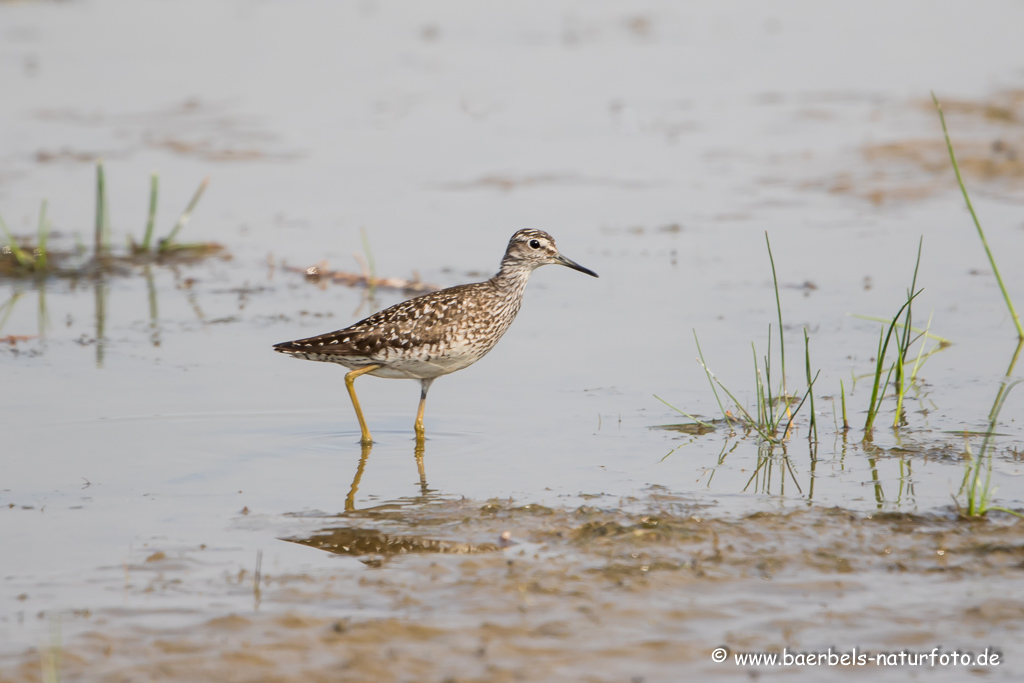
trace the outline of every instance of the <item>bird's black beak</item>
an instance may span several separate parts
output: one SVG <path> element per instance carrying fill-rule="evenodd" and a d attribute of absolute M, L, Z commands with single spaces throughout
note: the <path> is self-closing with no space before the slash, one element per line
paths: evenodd
<path fill-rule="evenodd" d="M 599 277 L 595 272 L 576 263 L 570 259 L 559 254 L 554 258 L 560 264 L 592 276 L 596 278 Z"/>

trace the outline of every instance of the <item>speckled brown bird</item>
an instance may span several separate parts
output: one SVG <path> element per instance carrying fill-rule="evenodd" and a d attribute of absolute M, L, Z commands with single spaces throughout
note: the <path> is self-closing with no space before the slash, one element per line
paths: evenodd
<path fill-rule="evenodd" d="M 468 367 L 488 353 L 506 331 L 519 311 L 526 284 L 533 270 L 547 264 L 563 265 L 595 277 L 596 273 L 561 255 L 549 233 L 526 228 L 515 233 L 509 242 L 498 273 L 487 281 L 456 286 L 417 297 L 384 309 L 347 328 L 314 337 L 275 344 L 276 351 L 301 359 L 338 363 L 350 369 L 344 380 L 362 431 L 362 443 L 373 443 L 354 389 L 354 380 L 364 374 L 387 378 L 417 379 L 421 385 L 421 397 L 414 427 L 418 441 L 424 439 L 423 417 L 427 392 L 436 378 Z"/>

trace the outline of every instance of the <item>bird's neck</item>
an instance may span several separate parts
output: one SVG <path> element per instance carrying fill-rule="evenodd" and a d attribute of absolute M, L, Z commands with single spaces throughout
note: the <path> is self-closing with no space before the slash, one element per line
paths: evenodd
<path fill-rule="evenodd" d="M 500 269 L 490 281 L 492 285 L 507 296 L 512 297 L 521 297 L 533 269 L 512 261 L 503 260 Z"/>

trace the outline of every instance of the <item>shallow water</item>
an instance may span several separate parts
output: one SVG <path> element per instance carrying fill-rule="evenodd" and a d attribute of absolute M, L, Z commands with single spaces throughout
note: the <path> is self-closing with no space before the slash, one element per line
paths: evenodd
<path fill-rule="evenodd" d="M 1006 664 L 987 671 L 1008 678 L 1021 669 L 1012 652 L 1024 615 L 1010 596 L 1020 568 L 1019 524 L 997 514 L 982 524 L 957 521 L 952 500 L 963 476 L 963 430 L 981 431 L 1016 347 L 1014 329 L 946 163 L 928 89 L 942 97 L 976 206 L 1014 299 L 1024 299 L 1018 274 L 1024 247 L 1016 150 L 1023 150 L 1018 5 L 991 3 L 967 25 L 953 7 L 868 5 L 822 10 L 798 4 L 681 9 L 669 4 L 529 4 L 485 12 L 472 5 L 231 3 L 218 5 L 98 2 L 0 5 L 0 80 L 14 96 L 0 99 L 0 214 L 18 235 L 32 236 L 40 199 L 48 197 L 55 249 L 92 242 L 94 158 L 105 158 L 115 246 L 142 235 L 150 170 L 162 172 L 157 234 L 165 235 L 203 176 L 213 179 L 181 239 L 223 243 L 230 257 L 130 268 L 98 285 L 92 279 L 0 280 L 0 302 L 18 296 L 0 327 L 4 432 L 0 471 L 1 681 L 40 678 L 39 649 L 60 634 L 66 678 L 206 678 L 321 677 L 346 662 L 352 679 L 673 680 L 681 670 L 730 676 L 746 669 L 710 663 L 710 649 L 798 648 L 1002 648 Z M 377 444 L 364 455 L 339 368 L 277 357 L 269 345 L 342 327 L 405 295 L 310 283 L 286 265 L 356 271 L 365 228 L 379 275 L 452 285 L 491 275 L 510 234 L 524 225 L 551 231 L 565 254 L 601 274 L 599 281 L 553 267 L 535 273 L 519 318 L 498 347 L 476 366 L 435 383 L 427 408 L 425 453 L 411 439 L 418 389 L 414 383 L 360 379 L 359 394 Z M 788 449 L 765 456 L 754 437 L 718 431 L 695 437 L 656 427 L 687 421 L 652 396 L 707 419 L 720 416 L 692 338 L 696 329 L 709 367 L 748 405 L 754 402 L 751 341 L 763 357 L 776 312 L 764 232 L 768 231 L 779 277 L 790 383 L 804 386 L 803 327 L 809 330 L 820 440 L 812 458 L 805 405 Z M 860 443 L 866 403 L 880 326 L 848 314 L 892 316 L 906 298 L 920 236 L 924 238 L 914 320 L 954 343 L 927 360 L 908 400 L 908 426 L 894 432 L 888 399 L 871 445 Z M 1020 396 L 1012 393 L 1003 410 L 993 479 L 997 505 L 1022 508 Z M 329 538 L 374 552 L 336 555 L 294 541 Z M 672 532 L 647 539 L 641 517 L 670 513 Z M 842 379 L 854 430 L 845 439 L 835 428 Z M 734 549 L 707 571 L 708 534 Z M 259 595 L 252 579 L 258 552 L 263 557 Z M 815 680 L 852 671 L 814 669 Z"/>

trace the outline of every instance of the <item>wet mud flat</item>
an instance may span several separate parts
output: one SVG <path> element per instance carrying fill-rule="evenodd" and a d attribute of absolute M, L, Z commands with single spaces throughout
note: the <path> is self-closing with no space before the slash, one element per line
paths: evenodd
<path fill-rule="evenodd" d="M 1017 590 L 1024 572 L 1024 522 L 1006 515 L 982 522 L 961 520 L 954 513 L 865 515 L 821 507 L 759 513 L 736 519 L 704 517 L 701 505 L 658 489 L 614 507 L 553 508 L 510 501 L 442 500 L 394 503 L 328 516 L 293 516 L 295 534 L 281 539 L 337 554 L 340 567 L 303 573 L 242 570 L 199 581 L 191 569 L 201 550 L 135 557 L 125 565 L 125 594 L 205 595 L 209 608 L 192 610 L 106 608 L 63 615 L 53 644 L 3 656 L 1 682 L 41 681 L 57 661 L 63 681 L 223 681 L 520 681 L 525 680 L 670 681 L 693 675 L 708 678 L 803 676 L 808 680 L 899 680 L 927 676 L 929 680 L 959 680 L 982 671 L 994 680 L 1009 680 L 1024 620 L 1024 603 Z M 736 665 L 733 654 L 760 652 L 930 652 L 938 646 L 942 652 L 999 653 L 1003 666 L 890 667 L 868 664 L 860 666 L 781 667 Z M 217 610 L 218 601 L 249 596 L 249 609 Z M 730 652 L 723 664 L 710 659 L 718 646 Z M 53 615 L 24 615 L 25 620 L 52 619 Z"/>

